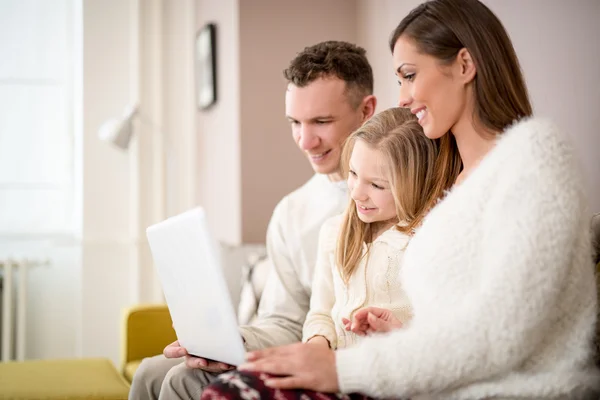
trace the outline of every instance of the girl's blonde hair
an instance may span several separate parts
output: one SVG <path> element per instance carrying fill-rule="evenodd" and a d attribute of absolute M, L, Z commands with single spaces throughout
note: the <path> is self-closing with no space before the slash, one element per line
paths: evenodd
<path fill-rule="evenodd" d="M 380 152 L 395 203 L 397 222 L 395 230 L 411 235 L 420 224 L 427 213 L 453 184 L 460 171 L 462 164 L 453 135 L 444 135 L 441 139 L 431 140 L 424 135 L 416 117 L 406 108 L 391 108 L 374 116 L 360 128 L 349 136 L 344 145 L 341 161 L 341 167 L 344 178 L 348 177 L 349 162 L 355 143 L 359 140 Z M 347 283 L 362 257 L 363 243 L 370 243 L 372 235 L 372 224 L 362 222 L 358 216 L 355 203 L 351 199 L 345 211 L 337 243 L 336 260 L 342 279 Z"/>

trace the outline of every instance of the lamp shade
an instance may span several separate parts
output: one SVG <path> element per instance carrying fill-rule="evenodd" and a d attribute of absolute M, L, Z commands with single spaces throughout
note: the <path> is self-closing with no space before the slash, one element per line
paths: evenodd
<path fill-rule="evenodd" d="M 137 113 L 137 106 L 131 106 L 126 109 L 124 115 L 120 118 L 113 118 L 104 122 L 99 129 L 98 134 L 100 139 L 108 142 L 124 150 L 128 149 L 133 133 L 133 119 Z"/>

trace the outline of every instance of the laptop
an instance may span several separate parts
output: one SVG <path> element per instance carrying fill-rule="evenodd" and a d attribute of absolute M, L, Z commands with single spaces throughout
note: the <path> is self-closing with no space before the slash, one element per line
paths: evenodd
<path fill-rule="evenodd" d="M 245 361 L 245 350 L 226 282 L 216 241 L 209 232 L 204 210 L 200 207 L 188 211 L 146 228 L 146 233 L 158 276 L 161 283 L 179 343 L 192 355 L 237 366 Z"/>

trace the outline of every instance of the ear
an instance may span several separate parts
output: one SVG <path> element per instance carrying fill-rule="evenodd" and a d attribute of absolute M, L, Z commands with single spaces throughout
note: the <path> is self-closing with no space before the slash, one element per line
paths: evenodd
<path fill-rule="evenodd" d="M 463 48 L 458 52 L 456 60 L 459 70 L 459 76 L 462 82 L 466 84 L 474 80 L 476 73 L 476 66 L 470 53 L 466 48 Z"/>
<path fill-rule="evenodd" d="M 363 123 L 369 119 L 374 115 L 377 103 L 377 99 L 374 95 L 370 95 L 363 98 L 360 108 L 361 106 L 362 112 L 362 123 Z"/>

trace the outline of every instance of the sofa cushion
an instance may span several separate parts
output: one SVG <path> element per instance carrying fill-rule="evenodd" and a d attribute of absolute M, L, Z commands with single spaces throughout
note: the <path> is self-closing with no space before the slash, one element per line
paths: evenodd
<path fill-rule="evenodd" d="M 139 366 L 141 364 L 142 360 L 137 360 L 129 362 L 123 366 L 123 374 L 126 379 L 130 382 L 132 382 L 135 372 Z"/>
<path fill-rule="evenodd" d="M 54 399 L 69 400 L 97 399 L 110 400 L 124 400 L 128 399 L 129 386 L 108 359 L 71 359 L 67 360 L 44 360 L 0 363 L 0 399 L 31 400 L 50 400 Z"/>

